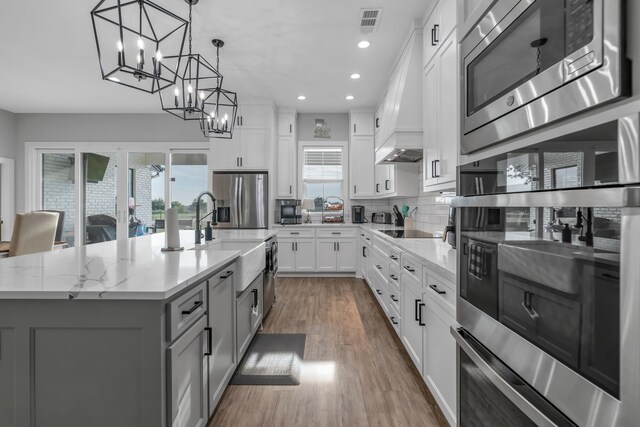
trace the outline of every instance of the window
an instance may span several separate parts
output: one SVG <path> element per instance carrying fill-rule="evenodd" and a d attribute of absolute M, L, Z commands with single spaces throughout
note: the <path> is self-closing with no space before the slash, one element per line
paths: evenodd
<path fill-rule="evenodd" d="M 578 187 L 578 168 L 575 164 L 574 166 L 561 167 L 553 169 L 554 187 L 557 189 Z"/>
<path fill-rule="evenodd" d="M 321 212 L 324 200 L 328 197 L 338 197 L 344 200 L 343 146 L 317 147 L 306 146 L 303 152 L 303 169 L 302 173 L 303 189 L 303 198 L 314 200 L 314 209 L 310 210 L 312 212 Z"/>

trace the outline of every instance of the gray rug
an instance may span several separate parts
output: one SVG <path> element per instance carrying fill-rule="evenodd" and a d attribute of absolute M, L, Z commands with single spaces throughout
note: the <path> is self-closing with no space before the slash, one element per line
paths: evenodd
<path fill-rule="evenodd" d="M 305 334 L 257 334 L 248 349 L 240 365 L 229 383 L 236 385 L 299 385 L 301 376 L 306 336 Z"/>

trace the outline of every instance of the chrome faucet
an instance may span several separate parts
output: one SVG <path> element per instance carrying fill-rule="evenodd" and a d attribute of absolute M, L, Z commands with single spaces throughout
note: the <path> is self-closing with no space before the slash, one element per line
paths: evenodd
<path fill-rule="evenodd" d="M 200 202 L 203 196 L 207 195 L 213 200 L 214 210 L 210 214 L 216 213 L 216 199 L 213 193 L 208 191 L 204 191 L 198 195 L 196 202 L 196 217 L 195 240 L 195 244 L 201 244 L 201 228 L 200 224 L 201 220 L 200 215 Z M 212 216 L 213 222 L 215 225 L 216 221 L 215 216 Z"/>

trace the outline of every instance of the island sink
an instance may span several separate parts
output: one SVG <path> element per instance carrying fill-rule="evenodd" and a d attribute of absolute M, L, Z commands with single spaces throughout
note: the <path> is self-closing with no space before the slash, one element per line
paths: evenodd
<path fill-rule="evenodd" d="M 190 249 L 191 250 L 212 250 L 235 251 L 242 252 L 236 263 L 236 271 L 235 288 L 237 292 L 241 292 L 248 288 L 256 277 L 260 274 L 262 274 L 266 264 L 265 251 L 265 243 L 249 242 L 238 242 L 229 240 L 227 241 L 223 240 L 219 241 L 214 240 Z"/>

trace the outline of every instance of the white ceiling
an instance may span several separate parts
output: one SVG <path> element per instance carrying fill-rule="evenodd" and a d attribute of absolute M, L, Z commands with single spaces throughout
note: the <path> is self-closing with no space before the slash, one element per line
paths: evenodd
<path fill-rule="evenodd" d="M 238 92 L 239 100 L 256 97 L 273 99 L 279 107 L 294 107 L 300 112 L 346 112 L 351 108 L 374 107 L 384 92 L 393 62 L 413 20 L 422 17 L 430 1 L 420 0 L 202 0 L 194 8 L 194 51 L 204 55 L 215 64 L 215 51 L 209 40 L 217 36 L 227 43 L 221 51 L 221 70 L 225 78 L 225 88 Z M 1 0 L 0 14 L 0 108 L 19 113 L 109 113 L 160 112 L 158 95 L 150 95 L 101 80 L 89 12 L 98 0 Z M 370 37 L 371 45 L 368 49 L 358 49 L 356 43 L 363 38 L 357 33 L 360 8 L 380 7 L 384 9 L 378 32 Z M 188 7 L 183 0 L 156 0 L 160 4 L 186 19 Z M 356 81 L 350 79 L 351 73 L 359 73 L 363 77 Z M 355 95 L 353 102 L 344 100 L 347 94 Z M 304 102 L 296 99 L 301 93 L 308 97 Z"/>

